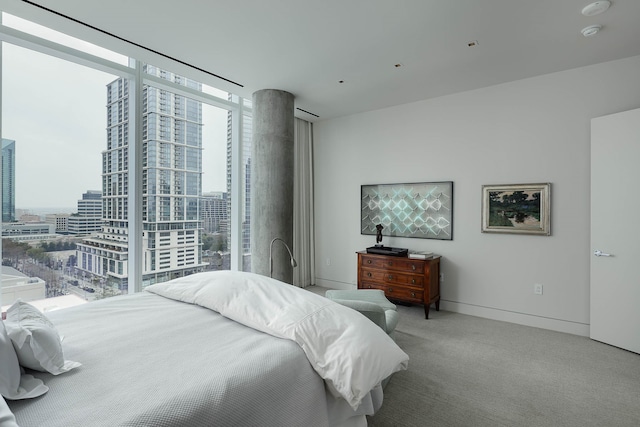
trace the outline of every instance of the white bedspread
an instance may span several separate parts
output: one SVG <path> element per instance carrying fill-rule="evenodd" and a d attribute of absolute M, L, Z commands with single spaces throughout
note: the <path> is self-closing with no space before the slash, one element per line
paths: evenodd
<path fill-rule="evenodd" d="M 150 286 L 146 290 L 165 297 L 206 307 L 238 322 L 260 331 L 296 342 L 304 351 L 313 368 L 325 381 L 331 391 L 340 395 L 355 409 L 374 387 L 391 374 L 399 370 L 406 369 L 409 358 L 384 331 L 360 313 L 315 294 L 257 274 L 227 271 L 218 271 L 197 274 Z"/>
<path fill-rule="evenodd" d="M 46 383 L 50 391 L 39 398 L 7 402 L 21 427 L 45 426 L 49 427 L 144 426 L 164 427 L 233 426 L 335 426 L 356 415 L 343 399 L 334 399 L 326 390 L 323 381 L 312 368 L 298 345 L 290 341 L 276 338 L 244 326 L 205 308 L 172 300 L 147 292 L 111 298 L 46 314 L 64 337 L 63 345 L 66 357 L 82 362 L 81 367 L 57 376 L 39 372 L 31 372 Z M 371 414 L 380 405 L 373 396 L 364 400 L 358 414 Z"/>

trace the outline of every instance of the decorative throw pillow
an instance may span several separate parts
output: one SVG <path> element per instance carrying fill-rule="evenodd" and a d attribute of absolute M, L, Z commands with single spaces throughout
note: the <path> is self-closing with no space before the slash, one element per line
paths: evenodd
<path fill-rule="evenodd" d="M 50 373 L 57 375 L 82 365 L 78 362 L 65 361 L 60 337 L 55 327 L 44 314 L 28 303 L 18 300 L 7 310 L 7 318 L 6 323 L 8 334 L 13 342 L 20 365 L 26 368 Z"/>
<path fill-rule="evenodd" d="M 48 388 L 41 380 L 37 379 L 30 375 L 22 375 L 17 357 L 11 340 L 6 331 L 4 322 L 0 320 L 0 394 L 5 398 L 14 400 L 31 398 L 39 396 L 47 392 Z M 0 421 L 6 416 L 0 407 Z M 3 427 L 5 425 L 0 422 Z"/>

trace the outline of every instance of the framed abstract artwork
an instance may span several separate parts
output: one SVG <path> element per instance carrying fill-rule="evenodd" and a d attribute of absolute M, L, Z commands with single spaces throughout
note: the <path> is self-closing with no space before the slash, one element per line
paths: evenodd
<path fill-rule="evenodd" d="M 368 235 L 377 235 L 377 226 L 382 225 L 382 235 L 391 236 L 430 239 L 453 240 L 453 181 L 433 182 L 365 185 L 361 185 L 361 234 Z"/>
<path fill-rule="evenodd" d="M 550 235 L 550 183 L 534 184 L 488 185 L 482 185 L 482 232 L 492 233 L 532 234 L 537 235 Z"/>

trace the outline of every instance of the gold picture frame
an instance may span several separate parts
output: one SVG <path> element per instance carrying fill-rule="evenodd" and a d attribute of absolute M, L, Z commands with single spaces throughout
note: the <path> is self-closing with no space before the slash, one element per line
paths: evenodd
<path fill-rule="evenodd" d="M 506 233 L 511 234 L 550 235 L 550 197 L 551 183 L 538 183 L 534 184 L 482 185 L 482 233 Z"/>

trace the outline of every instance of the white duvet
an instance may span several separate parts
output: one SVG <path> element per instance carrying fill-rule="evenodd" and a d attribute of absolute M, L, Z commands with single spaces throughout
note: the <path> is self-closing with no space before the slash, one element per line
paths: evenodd
<path fill-rule="evenodd" d="M 145 290 L 172 299 L 194 304 L 211 309 L 228 318 L 265 333 L 294 341 L 302 348 L 315 371 L 322 377 L 334 395 L 343 397 L 355 410 L 364 397 L 385 378 L 397 371 L 406 369 L 409 358 L 384 331 L 360 313 L 315 294 L 267 277 L 251 273 L 227 271 L 216 271 L 196 274 L 149 286 Z"/>

